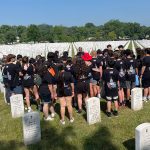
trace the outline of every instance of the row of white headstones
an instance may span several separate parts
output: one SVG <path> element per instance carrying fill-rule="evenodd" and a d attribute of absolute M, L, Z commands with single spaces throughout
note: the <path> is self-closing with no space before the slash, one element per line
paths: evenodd
<path fill-rule="evenodd" d="M 40 141 L 41 140 L 41 136 L 40 117 L 39 112 L 35 112 L 25 113 L 24 110 L 24 106 L 23 95 L 19 94 L 18 94 L 10 97 L 11 109 L 12 118 L 15 118 L 22 117 L 23 127 L 24 144 L 26 145 L 33 144 Z M 150 123 L 143 123 L 136 128 L 135 137 L 136 135 L 136 150 L 141 150 L 145 149 L 149 150 L 150 148 Z M 86 103 L 87 113 L 87 121 L 89 125 L 94 124 L 98 122 L 101 122 L 100 107 L 100 102 L 99 98 L 93 97 L 91 98 L 89 98 Z M 142 88 L 134 88 L 131 92 L 131 109 L 135 111 L 140 110 L 143 108 L 142 93 L 143 93 Z"/>

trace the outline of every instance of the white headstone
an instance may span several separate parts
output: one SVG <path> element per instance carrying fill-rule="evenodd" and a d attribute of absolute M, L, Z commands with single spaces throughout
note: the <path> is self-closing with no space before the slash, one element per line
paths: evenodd
<path fill-rule="evenodd" d="M 21 94 L 16 94 L 18 95 L 14 95 L 10 97 L 11 110 L 12 116 L 13 118 L 22 117 L 24 114 L 24 108 L 23 95 Z"/>
<path fill-rule="evenodd" d="M 24 140 L 24 144 L 27 145 L 33 144 L 39 142 L 41 139 L 41 132 L 40 121 L 40 117 L 38 112 L 29 112 L 31 113 L 26 113 L 23 117 L 23 130 Z"/>
<path fill-rule="evenodd" d="M 143 108 L 142 94 L 143 96 L 143 89 L 141 88 L 135 88 L 131 90 L 131 109 L 135 110 L 133 111 L 140 110 Z"/>
<path fill-rule="evenodd" d="M 0 83 L 0 92 L 3 93 L 4 93 L 5 90 L 4 85 L 5 84 Z"/>
<path fill-rule="evenodd" d="M 136 145 L 136 150 L 150 150 L 150 123 L 144 123 L 136 127 L 135 132 L 135 137 L 136 143 L 135 141 Z"/>
<path fill-rule="evenodd" d="M 3 94 L 5 103 L 7 103 L 6 96 L 6 89 L 4 87 L 4 91 Z"/>
<path fill-rule="evenodd" d="M 89 98 L 86 103 L 87 109 L 87 121 L 89 125 L 96 123 L 101 121 L 100 110 L 100 99 L 96 97 L 91 97 L 93 98 Z"/>

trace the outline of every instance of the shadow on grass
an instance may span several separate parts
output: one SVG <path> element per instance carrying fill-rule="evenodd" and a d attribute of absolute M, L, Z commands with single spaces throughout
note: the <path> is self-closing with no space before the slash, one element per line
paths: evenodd
<path fill-rule="evenodd" d="M 135 139 L 133 138 L 134 139 L 130 139 L 124 142 L 123 143 L 123 144 L 126 148 L 128 150 L 134 150 L 135 148 Z"/>
<path fill-rule="evenodd" d="M 42 134 L 42 140 L 38 143 L 34 145 L 27 146 L 27 149 L 30 150 L 50 150 L 48 149 L 57 150 L 63 149 L 66 150 L 77 150 L 76 146 L 74 145 L 73 141 L 75 137 L 75 132 L 74 134 L 73 127 L 71 126 L 65 127 L 60 133 L 59 130 L 54 127 L 50 126 L 50 124 L 48 124 L 43 121 L 41 122 Z"/>
<path fill-rule="evenodd" d="M 98 131 L 96 132 L 91 136 L 85 139 L 84 146 L 83 144 L 84 150 L 118 150 L 118 148 L 113 144 L 111 140 L 112 138 L 111 133 L 110 133 L 108 128 L 106 127 L 100 127 Z"/>
<path fill-rule="evenodd" d="M 13 140 L 11 141 L 6 142 L 8 141 L 0 141 L 0 149 L 3 150 L 18 150 L 22 148 L 23 146 L 24 148 L 24 144 L 22 143 L 17 142 Z"/>

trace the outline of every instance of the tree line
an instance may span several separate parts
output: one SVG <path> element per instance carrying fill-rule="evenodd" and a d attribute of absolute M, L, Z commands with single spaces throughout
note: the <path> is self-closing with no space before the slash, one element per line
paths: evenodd
<path fill-rule="evenodd" d="M 69 27 L 61 26 L 54 26 L 45 24 L 37 25 L 32 24 L 28 26 L 23 26 L 21 25 L 17 26 L 1 25 L 0 28 L 0 44 L 10 44 L 18 42 L 18 43 L 39 42 L 52 42 L 50 43 L 57 42 L 66 42 L 87 41 L 97 41 L 118 40 L 123 40 L 130 39 L 135 40 L 146 39 L 150 39 L 150 27 L 140 25 L 139 23 L 135 23 L 127 22 L 129 23 L 122 22 L 118 20 L 111 20 L 109 21 L 103 25 L 97 26 L 92 23 L 87 23 L 83 26 L 75 26 Z"/>

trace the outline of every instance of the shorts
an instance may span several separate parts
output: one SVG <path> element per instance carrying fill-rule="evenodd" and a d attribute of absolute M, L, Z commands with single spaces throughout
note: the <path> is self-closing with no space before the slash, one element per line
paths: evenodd
<path fill-rule="evenodd" d="M 24 88 L 31 88 L 35 85 L 34 80 L 34 78 L 30 78 L 32 79 L 25 80 L 24 79 L 22 83 Z"/>
<path fill-rule="evenodd" d="M 91 80 L 90 78 L 90 83 L 92 83 L 92 85 L 98 85 L 99 86 L 100 85 L 99 81 L 96 80 L 92 78 Z"/>
<path fill-rule="evenodd" d="M 127 89 L 131 89 L 135 88 L 135 82 L 130 81 L 126 81 L 126 87 Z"/>
<path fill-rule="evenodd" d="M 120 88 L 126 88 L 126 82 L 124 81 L 120 81 Z"/>
<path fill-rule="evenodd" d="M 61 89 L 57 88 L 57 97 L 65 97 L 72 96 L 72 90 L 69 86 L 68 88 L 65 88 Z"/>
<path fill-rule="evenodd" d="M 88 89 L 90 89 L 89 86 L 89 82 L 85 81 L 81 81 L 83 82 L 78 82 L 76 86 L 76 93 L 79 94 L 88 94 L 90 90 Z"/>
<path fill-rule="evenodd" d="M 142 78 L 142 87 L 145 88 L 149 88 L 150 86 L 150 80 Z"/>
<path fill-rule="evenodd" d="M 109 101 L 117 101 L 118 100 L 118 96 L 112 96 L 114 97 L 110 96 L 106 96 L 106 100 Z"/>
<path fill-rule="evenodd" d="M 52 102 L 51 95 L 50 94 L 46 95 L 44 94 L 40 94 L 40 97 L 43 103 L 47 103 L 48 104 Z"/>

